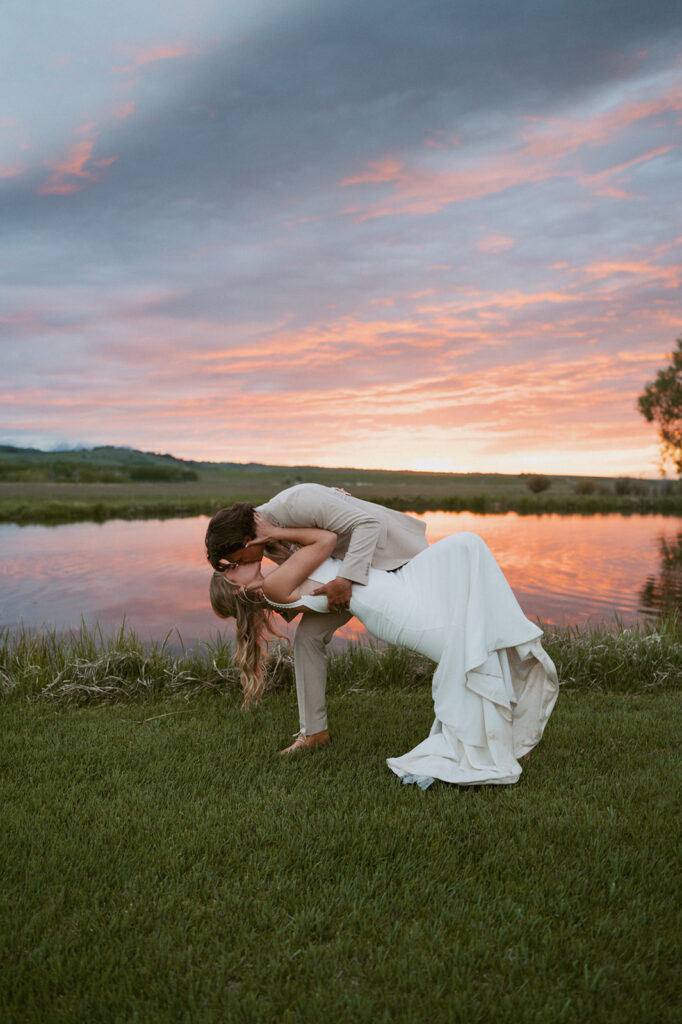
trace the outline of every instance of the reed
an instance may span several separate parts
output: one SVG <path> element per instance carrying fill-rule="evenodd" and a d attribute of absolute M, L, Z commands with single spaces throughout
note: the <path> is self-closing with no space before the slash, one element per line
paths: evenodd
<path fill-rule="evenodd" d="M 545 631 L 544 646 L 557 666 L 562 685 L 567 688 L 600 692 L 625 693 L 648 693 L 682 689 L 682 622 L 677 612 L 673 611 L 652 622 L 628 628 L 618 619 L 610 626 L 550 628 Z"/>
<path fill-rule="evenodd" d="M 58 705 L 85 706 L 180 697 L 187 701 L 207 693 L 219 694 L 239 690 L 238 674 L 230 643 L 219 636 L 188 650 L 174 630 L 161 642 L 147 645 L 124 623 L 115 635 L 105 636 L 100 628 L 82 628 L 66 635 L 52 630 L 0 630 L 0 691 L 5 698 L 22 697 Z M 656 622 L 626 628 L 619 620 L 610 625 L 545 629 L 544 645 L 556 664 L 563 687 L 585 691 L 642 694 L 679 689 L 682 684 L 682 625 L 678 616 L 673 613 Z M 432 662 L 409 651 L 376 643 L 352 643 L 331 653 L 328 688 L 332 694 L 389 689 L 428 689 L 433 669 Z M 288 645 L 272 644 L 266 666 L 267 690 L 292 689 L 294 682 L 292 653 Z"/>
<path fill-rule="evenodd" d="M 239 500 L 260 504 L 282 489 L 303 481 L 342 487 L 357 496 L 407 512 L 464 511 L 477 513 L 562 514 L 682 514 L 682 485 L 675 481 L 556 476 L 542 478 L 550 486 L 541 493 L 530 493 L 528 487 L 535 478 L 526 475 L 425 473 L 310 467 L 228 466 L 161 460 L 146 453 L 108 452 L 110 459 L 133 460 L 129 466 L 112 464 L 100 453 L 101 466 L 88 463 L 89 453 L 72 453 L 73 480 L 59 480 L 48 456 L 43 453 L 43 465 L 33 464 L 34 476 L 19 471 L 12 457 L 0 455 L 0 522 L 57 524 L 89 520 L 160 518 L 213 515 L 218 509 Z M 129 478 L 138 473 L 147 474 L 145 482 Z M 86 481 L 96 471 L 100 473 L 99 482 Z M 158 465 L 137 465 L 155 458 Z M 114 469 L 121 478 L 108 482 Z M 165 479 L 170 473 L 178 479 Z M 188 473 L 197 479 L 184 479 Z"/>
<path fill-rule="evenodd" d="M 106 637 L 99 626 L 88 627 L 83 624 L 79 630 L 62 635 L 54 630 L 0 630 L 0 686 L 5 697 L 17 695 L 62 705 L 108 704 L 134 700 L 150 700 L 181 695 L 188 699 L 207 691 L 223 691 L 238 684 L 238 675 L 229 644 L 218 638 L 209 646 L 172 653 L 168 645 L 174 635 L 182 643 L 174 630 L 161 643 L 145 644 L 124 622 L 118 632 Z"/>

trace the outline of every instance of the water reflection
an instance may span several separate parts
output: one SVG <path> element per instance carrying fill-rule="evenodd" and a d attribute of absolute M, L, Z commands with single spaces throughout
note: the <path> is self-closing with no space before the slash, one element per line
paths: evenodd
<path fill-rule="evenodd" d="M 649 576 L 640 592 L 640 603 L 643 608 L 657 615 L 663 613 L 682 609 L 682 530 L 673 539 L 663 536 L 659 538 L 659 570 L 657 576 Z"/>
<path fill-rule="evenodd" d="M 431 543 L 451 532 L 471 530 L 484 538 L 500 564 L 526 615 L 548 624 L 568 625 L 612 620 L 615 613 L 628 625 L 648 617 L 663 606 L 644 600 L 644 581 L 671 579 L 673 555 L 682 539 L 677 518 L 661 516 L 550 516 L 486 515 L 433 513 L 422 517 L 427 520 L 427 535 Z M 678 583 L 677 598 L 671 585 L 665 588 L 672 606 L 682 607 L 682 597 Z M 658 568 L 667 565 L 667 572 Z"/>
<path fill-rule="evenodd" d="M 98 622 L 106 633 L 119 628 L 123 618 L 145 638 L 161 640 L 176 628 L 188 645 L 230 630 L 212 614 L 208 600 L 209 569 L 202 552 L 206 518 L 176 520 L 71 524 L 57 527 L 0 525 L 0 626 L 50 626 L 62 631 L 79 627 L 81 616 L 89 626 Z M 526 615 L 547 623 L 574 624 L 612 620 L 615 612 L 628 624 L 670 605 L 682 606 L 682 534 L 678 520 L 659 516 L 625 517 L 614 515 L 600 517 L 560 516 L 477 515 L 469 513 L 428 513 L 423 515 L 430 543 L 450 534 L 469 529 L 485 538 L 513 588 Z M 344 630 L 345 637 L 363 636 L 362 627 L 353 620 Z"/>

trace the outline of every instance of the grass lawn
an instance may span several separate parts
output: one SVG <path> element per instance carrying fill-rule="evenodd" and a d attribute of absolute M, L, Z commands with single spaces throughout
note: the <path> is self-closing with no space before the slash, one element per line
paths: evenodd
<path fill-rule="evenodd" d="M 334 745 L 291 761 L 277 757 L 296 726 L 295 698 L 290 686 L 268 694 L 259 710 L 242 712 L 236 691 L 74 709 L 11 694 L 1 702 L 0 795 L 4 812 L 0 856 L 0 1021 L 8 1022 L 338 1022 L 534 1022 L 673 1022 L 679 1019 L 679 693 L 594 693 L 565 688 L 542 741 L 515 787 L 404 786 L 385 766 L 385 757 L 403 753 L 426 735 L 432 715 L 429 686 L 359 686 L 353 673 L 336 672 L 328 701 Z"/>
<path fill-rule="evenodd" d="M 503 513 L 512 510 L 522 514 L 561 513 L 566 514 L 647 513 L 682 515 L 682 495 L 678 482 L 657 480 L 627 480 L 628 493 L 616 493 L 618 482 L 611 478 L 584 478 L 552 475 L 549 489 L 539 494 L 530 493 L 527 476 L 494 474 L 456 474 L 361 470 L 344 468 L 243 466 L 230 469 L 209 468 L 207 464 L 198 464 L 195 481 L 119 482 L 77 482 L 0 479 L 0 522 L 57 524 L 74 521 L 210 515 L 235 501 L 262 503 L 284 488 L 303 481 L 341 487 L 358 497 L 406 511 L 419 512 L 438 510 Z M 592 491 L 580 492 L 585 485 Z"/>

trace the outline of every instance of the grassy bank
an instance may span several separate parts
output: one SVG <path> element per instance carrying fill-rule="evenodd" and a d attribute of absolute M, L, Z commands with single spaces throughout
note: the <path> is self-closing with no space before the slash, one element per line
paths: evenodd
<path fill-rule="evenodd" d="M 226 490 L 218 494 L 194 494 L 184 485 L 179 485 L 173 495 L 151 494 L 142 490 L 129 496 L 105 493 L 90 497 L 84 494 L 62 495 L 52 487 L 41 496 L 21 497 L 6 497 L 0 492 L 0 522 L 28 525 L 32 524 L 57 525 L 71 522 L 177 518 L 203 515 L 210 516 L 227 505 L 239 500 L 245 500 L 257 504 L 267 499 L 257 494 Z M 356 491 L 356 496 L 402 511 L 420 513 L 430 511 L 467 511 L 481 514 L 515 512 L 522 515 L 554 514 L 567 515 L 602 515 L 613 513 L 628 515 L 656 514 L 682 516 L 682 497 L 617 496 L 539 495 L 520 494 L 503 496 L 485 493 L 401 496 Z"/>
<path fill-rule="evenodd" d="M 220 695 L 238 693 L 238 675 L 230 644 L 217 640 L 177 655 L 165 644 L 146 645 L 130 630 L 123 628 L 114 636 L 104 636 L 98 629 L 82 629 L 66 636 L 50 630 L 0 630 L 0 693 L 5 701 L 27 699 L 57 706 L 101 705 L 132 701 L 181 698 L 186 701 L 208 692 Z M 543 644 L 555 663 L 564 688 L 582 691 L 625 694 L 644 694 L 682 690 L 682 623 L 675 613 L 659 621 L 627 629 L 616 623 L 612 627 L 552 628 L 545 633 Z M 426 659 L 407 650 L 378 644 L 349 644 L 331 653 L 329 673 L 329 693 L 344 692 L 351 686 L 361 689 L 404 688 L 427 689 L 434 665 Z M 292 690 L 294 683 L 292 649 L 279 643 L 272 645 L 267 665 L 267 690 Z"/>
<path fill-rule="evenodd" d="M 674 802 L 679 780 L 679 688 L 682 663 L 679 629 L 670 623 L 661 631 L 555 635 L 547 644 L 568 678 L 543 740 L 516 787 L 458 789 L 437 783 L 425 792 L 402 785 L 385 767 L 385 757 L 404 752 L 427 733 L 432 716 L 428 665 L 399 652 L 349 649 L 336 655 L 329 683 L 333 746 L 291 763 L 277 757 L 294 729 L 295 703 L 286 657 L 272 667 L 272 687 L 259 710 L 243 713 L 227 648 L 173 658 L 162 648 L 146 650 L 129 633 L 106 643 L 92 633 L 64 642 L 53 636 L 5 635 L 0 646 L 3 683 L 0 884 L 0 1019 L 13 1024 L 130 1021 L 179 1022 L 417 1022 L 671 1022 L 676 1019 L 679 936 L 678 828 Z"/>
<path fill-rule="evenodd" d="M 652 513 L 682 515 L 682 492 L 677 482 L 565 476 L 546 476 L 547 490 L 534 494 L 528 486 L 534 479 L 526 475 L 424 473 L 252 465 L 221 465 L 205 463 L 184 463 L 167 456 L 150 456 L 107 449 L 110 460 L 128 455 L 132 464 L 119 467 L 111 461 L 93 463 L 94 453 L 65 453 L 72 456 L 68 476 L 48 475 L 60 462 L 50 463 L 49 458 L 22 466 L 5 455 L 4 474 L 0 473 L 0 522 L 55 524 L 89 520 L 157 518 L 212 514 L 220 508 L 239 500 L 261 503 L 280 490 L 302 481 L 341 487 L 359 497 L 405 511 L 421 512 L 435 510 L 495 513 L 514 511 L 522 514 L 555 513 L 561 514 Z M 149 465 L 136 465 L 146 458 L 153 460 Z M 0 470 L 4 459 L 0 451 Z"/>

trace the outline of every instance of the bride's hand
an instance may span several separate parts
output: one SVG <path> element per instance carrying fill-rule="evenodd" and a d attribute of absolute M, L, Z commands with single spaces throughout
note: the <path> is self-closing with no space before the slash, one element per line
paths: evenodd
<path fill-rule="evenodd" d="M 254 511 L 254 539 L 247 542 L 245 546 L 247 548 L 252 545 L 266 543 L 280 539 L 281 533 L 281 529 L 270 522 L 258 512 Z"/>

